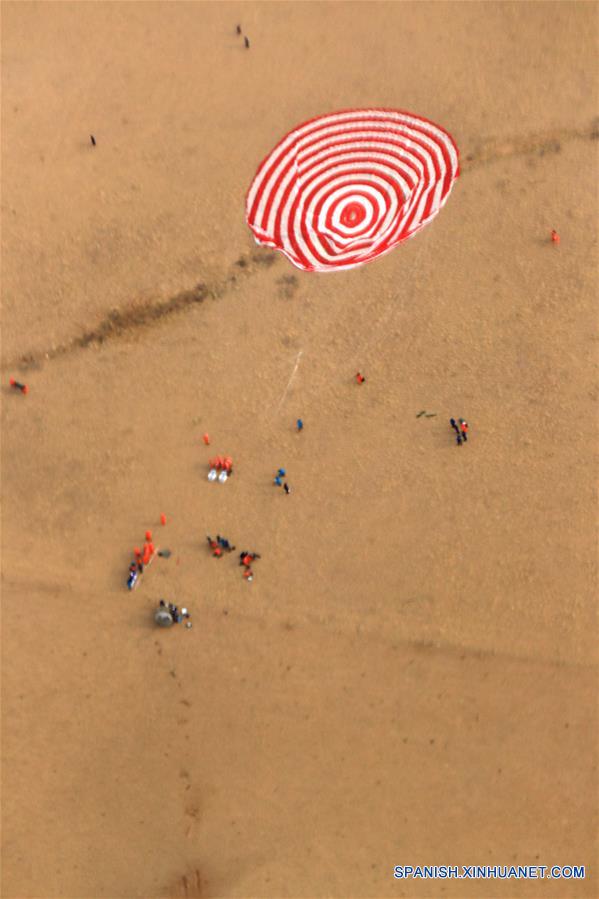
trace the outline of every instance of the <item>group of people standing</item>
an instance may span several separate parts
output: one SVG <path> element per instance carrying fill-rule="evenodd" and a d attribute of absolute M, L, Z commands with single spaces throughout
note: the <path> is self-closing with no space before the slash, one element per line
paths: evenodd
<path fill-rule="evenodd" d="M 134 549 L 134 553 L 135 559 L 130 563 L 127 584 L 128 590 L 133 590 L 138 583 L 140 577 L 143 573 L 145 567 L 150 564 L 156 554 L 156 550 L 152 540 L 152 533 L 149 529 L 145 534 L 145 541 L 143 551 L 136 547 Z"/>
<path fill-rule="evenodd" d="M 233 552 L 236 548 L 228 539 L 217 535 L 215 539 L 208 535 L 206 539 L 214 557 L 220 558 L 224 552 Z M 249 581 L 253 580 L 252 562 L 260 558 L 259 554 L 255 552 L 242 551 L 239 556 L 240 560 L 240 565 L 244 567 L 243 578 Z"/>
<path fill-rule="evenodd" d="M 222 556 L 223 551 L 231 552 L 235 550 L 235 546 L 231 545 L 229 540 L 218 535 L 215 539 L 207 535 L 207 541 L 212 551 L 212 555 L 216 557 Z"/>
<path fill-rule="evenodd" d="M 468 424 L 463 418 L 459 418 L 457 424 L 455 419 L 451 418 L 450 423 L 456 434 L 456 441 L 458 446 L 460 446 L 468 440 Z"/>
<path fill-rule="evenodd" d="M 191 616 L 186 607 L 179 610 L 177 606 L 172 603 L 167 603 L 164 599 L 160 599 L 158 608 L 155 613 L 155 620 L 158 625 L 162 627 L 169 627 L 174 624 L 183 622 L 185 619 L 185 625 L 188 629 L 192 627 Z"/>

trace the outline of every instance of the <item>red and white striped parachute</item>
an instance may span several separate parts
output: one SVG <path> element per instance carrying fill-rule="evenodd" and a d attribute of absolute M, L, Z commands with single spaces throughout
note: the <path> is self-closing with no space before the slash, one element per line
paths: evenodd
<path fill-rule="evenodd" d="M 444 204 L 459 173 L 459 153 L 454 141 L 445 130 L 431 122 L 408 113 L 382 108 L 340 112 L 313 119 L 290 132 L 261 164 L 249 190 L 246 203 L 246 218 L 257 242 L 282 251 L 297 268 L 308 271 L 342 270 L 359 266 L 387 252 L 417 232 L 435 216 Z"/>

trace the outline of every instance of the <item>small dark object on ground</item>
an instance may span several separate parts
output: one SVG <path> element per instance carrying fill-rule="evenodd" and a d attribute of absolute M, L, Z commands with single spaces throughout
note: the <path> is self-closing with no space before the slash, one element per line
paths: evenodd
<path fill-rule="evenodd" d="M 96 140 L 93 134 L 91 135 L 90 136 L 91 144 L 94 146 L 96 146 Z"/>
<path fill-rule="evenodd" d="M 173 617 L 170 612 L 162 599 L 158 608 L 155 612 L 154 619 L 156 624 L 161 627 L 171 627 L 174 623 Z"/>
<path fill-rule="evenodd" d="M 241 26 L 238 24 L 236 27 L 236 33 L 239 35 L 241 35 L 242 31 Z"/>
<path fill-rule="evenodd" d="M 169 549 L 162 549 L 158 551 L 158 556 L 164 558 L 171 558 L 169 557 L 173 554 L 172 553 Z"/>
<path fill-rule="evenodd" d="M 27 394 L 29 389 L 27 385 L 21 382 L 17 381 L 11 377 L 9 381 L 11 387 L 20 390 L 23 394 Z"/>

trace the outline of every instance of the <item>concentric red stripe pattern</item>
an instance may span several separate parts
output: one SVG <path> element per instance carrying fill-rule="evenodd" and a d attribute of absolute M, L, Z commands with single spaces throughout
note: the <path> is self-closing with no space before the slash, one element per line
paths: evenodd
<path fill-rule="evenodd" d="M 382 255 L 413 235 L 431 220 L 444 204 L 459 173 L 459 153 L 454 141 L 445 130 L 431 122 L 406 112 L 382 109 L 367 109 L 340 112 L 313 119 L 290 132 L 260 165 L 247 196 L 246 219 L 258 243 L 281 250 L 298 268 L 308 271 L 326 271 L 354 268 Z"/>

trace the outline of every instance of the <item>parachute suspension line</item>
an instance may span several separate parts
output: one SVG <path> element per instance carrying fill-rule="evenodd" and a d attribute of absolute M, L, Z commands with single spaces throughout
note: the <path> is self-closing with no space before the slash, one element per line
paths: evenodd
<path fill-rule="evenodd" d="M 275 410 L 274 414 L 278 413 L 283 404 L 298 369 L 303 350 L 299 350 L 294 367 L 286 387 L 280 400 Z"/>

